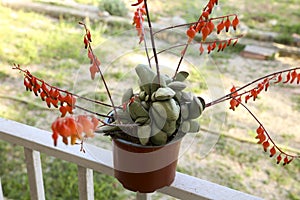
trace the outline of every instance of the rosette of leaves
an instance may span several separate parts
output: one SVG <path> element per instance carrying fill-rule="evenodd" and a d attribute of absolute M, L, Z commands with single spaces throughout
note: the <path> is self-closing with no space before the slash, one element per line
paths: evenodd
<path fill-rule="evenodd" d="M 116 109 L 116 113 L 112 112 L 112 118 L 107 121 L 111 124 L 102 127 L 99 131 L 115 138 L 119 138 L 139 144 L 152 146 L 163 145 L 169 142 L 182 137 L 189 132 L 194 133 L 199 131 L 200 125 L 197 119 L 202 113 L 205 107 L 205 103 L 203 99 L 183 90 L 188 86 L 184 82 L 189 74 L 183 71 L 178 73 L 174 78 L 172 78 L 166 75 L 161 75 L 158 81 L 158 75 L 146 65 L 138 65 L 135 69 L 139 79 L 139 85 L 140 91 L 135 94 L 132 88 L 125 91 L 122 98 L 123 109 Z"/>

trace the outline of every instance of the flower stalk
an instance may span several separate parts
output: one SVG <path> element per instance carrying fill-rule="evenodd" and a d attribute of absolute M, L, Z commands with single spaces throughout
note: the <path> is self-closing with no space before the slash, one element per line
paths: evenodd
<path fill-rule="evenodd" d="M 284 82 L 287 83 L 292 80 L 288 79 L 289 74 L 296 71 L 296 70 L 300 70 L 300 67 L 296 67 L 294 68 L 281 70 L 258 78 L 248 83 L 241 87 L 240 87 L 232 92 L 221 97 L 208 103 L 206 103 L 206 107 L 210 107 L 217 104 L 228 100 L 231 99 L 233 94 L 241 91 L 248 87 L 264 80 L 269 80 L 261 83 L 265 84 L 268 83 L 270 84 L 270 81 L 273 80 L 273 84 L 278 84 L 276 83 L 282 82 L 282 74 L 285 73 L 289 73 L 285 76 L 287 76 L 287 82 Z M 245 91 L 237 95 L 240 97 L 243 95 L 260 88 L 263 86 L 261 85 L 257 85 L 250 89 Z M 294 75 L 293 82 L 290 83 L 293 83 L 297 78 L 297 84 L 299 84 L 300 82 L 300 75 L 298 74 L 296 75 Z M 268 89 L 269 85 L 266 86 L 268 87 L 264 89 Z M 261 88 L 260 91 L 262 91 Z"/>
<path fill-rule="evenodd" d="M 150 35 L 151 42 L 153 54 L 155 61 L 156 71 L 158 79 L 158 85 L 160 85 L 160 72 L 158 58 L 156 50 L 156 47 L 154 37 L 152 26 L 152 25 L 151 21 L 148 7 L 147 0 L 144 0 L 144 2 L 147 18 L 148 24 Z M 151 68 L 151 64 L 150 62 L 150 66 Z"/>
<path fill-rule="evenodd" d="M 116 114 L 116 108 L 113 100 L 109 89 L 101 69 L 100 68 L 100 62 L 94 53 L 91 44 L 92 40 L 91 39 L 91 34 L 89 29 L 87 29 L 86 24 L 82 22 L 79 22 L 80 25 L 84 26 L 86 33 L 84 37 L 84 40 L 85 48 L 88 49 L 88 57 L 91 59 L 92 65 L 90 68 L 91 76 L 93 80 L 95 76 L 95 73 L 99 72 L 101 77 L 101 79 L 104 85 L 108 96 L 111 103 L 112 107 Z M 119 118 L 116 115 L 117 119 Z"/>

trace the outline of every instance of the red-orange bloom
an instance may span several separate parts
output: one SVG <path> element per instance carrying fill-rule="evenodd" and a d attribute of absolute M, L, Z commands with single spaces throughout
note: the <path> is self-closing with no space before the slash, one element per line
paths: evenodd
<path fill-rule="evenodd" d="M 258 82 L 257 86 L 241 94 L 237 94 L 237 89 L 233 86 L 230 91 L 231 93 L 229 94 L 231 98 L 230 101 L 230 109 L 234 110 L 238 106 L 238 102 L 241 103 L 241 97 L 245 94 L 245 104 L 252 96 L 254 101 L 260 92 L 264 90 L 267 91 L 271 83 L 277 83 L 282 82 L 283 78 L 282 79 L 283 73 L 286 73 L 286 78 L 284 83 L 288 83 L 292 84 L 297 78 L 297 83 L 300 82 L 300 77 L 296 70 L 299 68 L 295 68 L 290 70 L 284 70 L 280 72 L 271 74 L 267 76 L 261 81 L 263 79 L 259 79 L 241 88 L 243 89 L 257 82 Z M 293 159 L 297 158 L 300 156 L 287 154 L 278 147 L 271 138 L 269 134 L 265 129 L 261 123 L 247 107 L 243 105 L 260 125 L 256 130 L 257 136 L 254 138 L 258 139 L 258 144 L 262 144 L 264 151 L 267 152 L 269 147 L 272 145 L 272 148 L 269 149 L 270 157 L 273 157 L 278 151 L 280 155 L 277 155 L 277 164 L 279 164 L 284 156 L 283 165 L 286 165 L 293 161 Z"/>
<path fill-rule="evenodd" d="M 202 14 L 203 17 L 207 19 L 208 19 L 208 17 L 210 13 L 206 11 L 203 11 Z"/>
<path fill-rule="evenodd" d="M 133 21 L 133 26 L 134 24 L 138 33 L 138 35 L 140 38 L 139 44 L 140 43 L 144 40 L 144 37 L 143 24 L 144 20 L 143 15 L 146 15 L 146 11 L 144 5 L 141 7 L 137 8 L 137 9 L 134 14 Z"/>
<path fill-rule="evenodd" d="M 208 55 L 209 53 L 210 55 L 210 53 L 212 50 L 212 48 L 210 44 L 207 46 Z"/>
<path fill-rule="evenodd" d="M 269 141 L 264 141 L 266 142 L 263 142 L 262 146 L 263 144 L 263 147 L 264 151 L 267 152 L 267 150 L 270 145 Z"/>
<path fill-rule="evenodd" d="M 205 41 L 210 32 L 210 30 L 207 25 L 203 27 L 201 33 L 202 31 L 202 40 Z"/>
<path fill-rule="evenodd" d="M 225 41 L 224 43 L 221 50 L 224 51 L 224 50 L 227 46 L 227 43 Z"/>
<path fill-rule="evenodd" d="M 222 49 L 223 45 L 221 41 L 218 46 L 218 48 L 217 52 L 218 52 Z"/>
<path fill-rule="evenodd" d="M 264 134 L 260 134 L 256 136 L 256 139 L 259 139 L 258 144 L 262 144 L 266 139 L 266 135 Z"/>
<path fill-rule="evenodd" d="M 223 19 L 217 26 L 217 34 L 218 34 L 223 30 L 225 25 L 224 24 Z"/>
<path fill-rule="evenodd" d="M 230 45 L 232 41 L 231 37 L 227 42 L 227 46 L 231 46 Z"/>
<path fill-rule="evenodd" d="M 256 89 L 252 89 L 250 92 L 252 97 L 253 97 L 253 101 L 255 101 L 258 95 L 258 91 Z"/>
<path fill-rule="evenodd" d="M 89 31 L 87 28 L 86 32 L 86 36 L 89 42 L 92 42 L 91 35 L 90 29 Z"/>
<path fill-rule="evenodd" d="M 204 26 L 205 26 L 206 22 L 204 20 L 200 20 L 197 24 L 195 30 L 197 32 L 201 31 Z"/>
<path fill-rule="evenodd" d="M 204 50 L 203 45 L 201 42 L 199 49 L 200 53 L 200 55 L 203 54 Z"/>
<path fill-rule="evenodd" d="M 232 23 L 233 29 L 236 30 L 238 23 L 239 25 L 239 20 L 237 16 L 233 19 Z"/>
<path fill-rule="evenodd" d="M 217 45 L 215 41 L 212 45 L 212 52 L 216 47 Z"/>
<path fill-rule="evenodd" d="M 298 75 L 299 74 L 295 71 L 297 70 L 293 70 L 293 72 L 291 74 L 291 79 L 290 83 L 292 84 L 296 79 Z"/>
<path fill-rule="evenodd" d="M 297 76 L 297 84 L 299 84 L 300 82 L 300 72 Z"/>
<path fill-rule="evenodd" d="M 195 37 L 196 33 L 196 32 L 193 27 L 192 25 L 187 31 L 186 33 L 189 38 L 192 39 Z"/>
<path fill-rule="evenodd" d="M 42 80 L 34 76 L 27 70 L 25 70 L 21 69 L 19 65 L 15 65 L 14 69 L 16 69 L 24 73 L 24 85 L 27 91 L 28 90 L 33 91 L 36 96 L 40 96 L 41 100 L 46 102 L 47 105 L 50 109 L 52 105 L 56 108 L 59 108 L 59 102 L 61 106 L 59 109 L 60 113 L 61 111 L 62 116 L 65 116 L 68 111 L 71 115 L 72 114 L 72 110 L 75 108 L 76 98 L 72 95 L 58 88 L 46 83 Z M 67 93 L 67 94 L 64 98 L 61 93 Z M 65 102 L 67 105 L 64 106 Z"/>
<path fill-rule="evenodd" d="M 76 140 L 83 140 L 83 138 L 92 137 L 94 136 L 94 132 L 96 129 L 98 125 L 98 121 L 95 117 L 91 117 L 84 115 L 80 115 L 76 117 L 72 117 L 58 118 L 53 122 L 51 127 L 53 132 L 52 137 L 54 141 L 54 145 L 56 146 L 57 145 L 57 141 L 59 134 L 62 138 L 62 140 L 66 145 L 69 143 L 68 139 L 69 137 L 71 141 L 71 145 L 72 145 L 76 144 Z"/>
<path fill-rule="evenodd" d="M 229 17 L 227 17 L 226 21 L 224 23 L 225 29 L 226 27 L 226 32 L 228 32 L 231 25 L 231 23 L 229 19 Z"/>
<path fill-rule="evenodd" d="M 91 79 L 94 80 L 95 78 L 96 73 L 99 72 L 100 72 L 99 67 L 101 63 L 100 62 L 97 58 L 96 61 L 93 63 L 92 64 L 89 69 L 90 71 Z"/>
<path fill-rule="evenodd" d="M 265 133 L 264 132 L 264 130 L 262 126 L 259 126 L 256 131 L 258 135 Z"/>
<path fill-rule="evenodd" d="M 267 91 L 270 85 L 269 79 L 267 79 L 265 83 L 265 91 Z"/>
<path fill-rule="evenodd" d="M 83 40 L 85 47 L 86 50 L 89 44 L 88 38 L 85 36 L 84 37 L 84 42 Z"/>
<path fill-rule="evenodd" d="M 89 48 L 88 50 L 88 57 L 90 60 L 92 64 L 89 69 L 90 71 L 91 78 L 93 81 L 97 72 L 100 72 L 100 68 L 99 70 L 101 63 L 99 60 L 93 53 Z"/>
<path fill-rule="evenodd" d="M 274 84 L 281 82 L 282 80 L 282 74 L 280 73 L 277 78 L 277 81 L 273 83 L 276 83 Z"/>
<path fill-rule="evenodd" d="M 276 154 L 276 150 L 274 145 L 270 150 L 270 157 L 272 157 Z"/>
<path fill-rule="evenodd" d="M 239 103 L 236 99 L 234 99 L 234 98 L 230 100 L 230 108 L 231 110 L 232 108 L 233 112 Z"/>
<path fill-rule="evenodd" d="M 291 73 L 289 71 L 286 77 L 286 80 L 282 83 L 288 83 L 290 81 L 291 77 Z"/>
<path fill-rule="evenodd" d="M 289 163 L 289 160 L 287 156 L 285 157 L 283 163 L 284 161 L 283 165 L 285 165 Z"/>
<path fill-rule="evenodd" d="M 231 96 L 234 97 L 235 97 L 239 94 L 236 92 L 236 88 L 234 85 L 230 90 L 230 92 L 232 93 Z"/>
<path fill-rule="evenodd" d="M 282 159 L 281 155 L 280 153 L 277 157 L 277 164 L 279 164 L 280 163 Z"/>
<path fill-rule="evenodd" d="M 207 24 L 207 28 L 208 27 L 210 31 L 209 30 L 209 34 L 213 32 L 215 26 L 213 22 L 210 20 L 209 21 Z"/>

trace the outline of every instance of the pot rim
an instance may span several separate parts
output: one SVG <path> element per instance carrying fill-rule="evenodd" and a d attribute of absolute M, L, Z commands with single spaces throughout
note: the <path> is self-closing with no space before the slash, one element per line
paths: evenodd
<path fill-rule="evenodd" d="M 124 144 L 140 148 L 147 148 L 151 149 L 156 148 L 160 148 L 168 146 L 177 142 L 181 141 L 186 134 L 186 133 L 181 132 L 177 132 L 174 138 L 167 143 L 163 145 L 144 145 L 135 143 L 121 138 L 117 138 L 117 137 L 112 138 L 112 140 L 117 141 Z"/>

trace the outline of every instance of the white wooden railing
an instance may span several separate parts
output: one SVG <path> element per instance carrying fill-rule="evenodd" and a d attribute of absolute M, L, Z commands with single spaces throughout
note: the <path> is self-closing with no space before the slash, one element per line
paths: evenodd
<path fill-rule="evenodd" d="M 19 145 L 24 147 L 24 150 L 30 187 L 31 200 L 45 200 L 45 194 L 43 182 L 43 176 L 40 157 L 40 152 L 74 163 L 78 164 L 78 177 L 79 197 L 83 200 L 90 200 L 94 199 L 93 179 L 93 170 L 108 175 L 113 176 L 113 171 L 112 152 L 89 144 L 85 144 L 86 153 L 80 153 L 77 146 L 68 146 L 62 145 L 55 148 L 50 138 L 52 133 L 12 121 L 0 118 L 0 139 L 10 143 Z M 177 198 L 182 199 L 194 200 L 211 199 L 220 200 L 218 199 L 231 200 L 255 200 L 262 199 L 257 197 L 203 180 L 184 174 L 177 172 L 175 180 L 171 186 L 160 189 L 158 192 Z M 136 198 L 138 200 L 151 200 L 151 194 L 145 194 L 137 193 Z M 0 200 L 3 198 L 2 188 L 0 179 Z"/>

